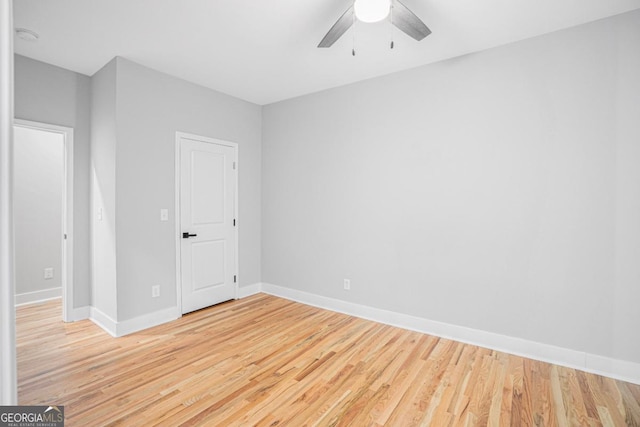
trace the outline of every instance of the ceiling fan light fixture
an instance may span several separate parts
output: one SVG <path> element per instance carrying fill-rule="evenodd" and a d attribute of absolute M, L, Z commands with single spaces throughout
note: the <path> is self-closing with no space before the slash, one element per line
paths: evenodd
<path fill-rule="evenodd" d="M 423 21 L 404 5 L 401 0 L 355 0 L 333 25 L 318 45 L 318 48 L 326 48 L 330 47 L 350 28 L 355 25 L 356 19 L 363 22 L 377 22 L 383 20 L 391 14 L 390 23 L 404 33 L 417 41 L 420 41 L 430 34 L 431 30 L 425 25 Z"/>
<path fill-rule="evenodd" d="M 367 23 L 375 23 L 384 20 L 389 15 L 391 6 L 391 0 L 355 0 L 354 5 L 354 10 L 356 18 L 360 21 Z"/>

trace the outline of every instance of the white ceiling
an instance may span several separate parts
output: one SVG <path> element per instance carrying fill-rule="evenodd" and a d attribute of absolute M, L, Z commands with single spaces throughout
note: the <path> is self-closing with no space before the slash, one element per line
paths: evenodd
<path fill-rule="evenodd" d="M 337 19 L 352 4 L 351 0 L 23 0 L 15 0 L 14 4 L 15 26 L 30 29 L 40 34 L 39 41 L 30 43 L 16 38 L 15 49 L 17 53 L 91 76 L 115 56 L 121 56 L 146 66 L 261 105 L 493 47 L 640 8 L 640 0 L 401 0 L 432 29 L 434 33 L 419 43 L 394 30 L 395 50 L 388 49 L 392 26 L 387 22 L 357 25 L 355 44 L 357 55 L 352 57 L 353 29 L 348 31 L 331 49 L 317 49 L 317 44 Z"/>

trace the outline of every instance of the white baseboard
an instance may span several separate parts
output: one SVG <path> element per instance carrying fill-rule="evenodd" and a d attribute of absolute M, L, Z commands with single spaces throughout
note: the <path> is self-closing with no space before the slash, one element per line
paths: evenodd
<path fill-rule="evenodd" d="M 250 285 L 241 287 L 238 288 L 238 299 L 246 298 L 247 297 L 260 293 L 262 289 L 262 283 L 255 283 Z"/>
<path fill-rule="evenodd" d="M 62 288 L 53 288 L 44 290 L 20 294 L 16 294 L 15 297 L 16 306 L 39 303 L 55 299 L 62 298 Z M 70 322 L 89 319 L 90 315 L 90 306 L 82 306 L 84 307 L 73 308 L 70 317 L 67 321 Z"/>
<path fill-rule="evenodd" d="M 18 306 L 28 304 L 36 303 L 63 297 L 62 296 L 62 286 L 57 288 L 53 288 L 31 292 L 23 293 L 19 294 L 15 294 L 15 305 Z"/>
<path fill-rule="evenodd" d="M 90 307 L 90 319 L 92 321 L 114 337 L 121 337 L 130 334 L 178 319 L 180 316 L 176 307 L 172 307 L 154 312 L 141 316 L 119 322 L 115 321 L 109 316 L 105 314 L 95 307 Z"/>
<path fill-rule="evenodd" d="M 91 315 L 91 307 L 89 306 L 82 306 L 84 307 L 73 308 L 70 317 L 68 321 L 71 322 L 89 319 Z"/>
<path fill-rule="evenodd" d="M 107 315 L 95 307 L 91 306 L 90 309 L 90 320 L 97 325 L 114 337 L 118 336 L 117 335 L 117 322 Z"/>
<path fill-rule="evenodd" d="M 121 322 L 117 322 L 116 327 L 116 336 L 119 337 L 133 333 L 165 323 L 178 319 L 181 315 L 177 307 L 171 307 L 166 309 L 165 309 L 127 320 Z M 238 298 L 241 299 L 261 292 L 262 284 L 260 283 L 256 283 L 251 285 L 242 287 L 238 287 Z"/>
<path fill-rule="evenodd" d="M 499 334 L 450 324 L 344 301 L 267 283 L 261 283 L 262 292 L 309 305 L 358 317 L 402 328 L 508 353 L 532 359 L 577 369 L 633 383 L 640 384 L 640 363 L 625 361 L 560 347 Z"/>
<path fill-rule="evenodd" d="M 133 333 L 175 320 L 181 316 L 176 307 L 170 307 L 161 310 L 140 316 L 120 322 L 117 322 L 116 329 L 116 336 L 119 337 Z"/>
<path fill-rule="evenodd" d="M 618 379 L 640 385 L 640 364 L 628 361 L 620 360 L 587 353 L 585 363 L 587 367 L 583 370 L 602 375 Z"/>
<path fill-rule="evenodd" d="M 114 337 L 120 337 L 169 322 L 178 319 L 181 315 L 177 307 L 171 307 L 127 320 L 118 322 L 94 307 L 83 307 L 74 310 L 73 320 L 79 320 L 88 318 L 107 332 Z M 238 288 L 238 298 L 244 298 L 261 292 L 262 287 L 262 283 L 256 283 L 251 285 Z"/>

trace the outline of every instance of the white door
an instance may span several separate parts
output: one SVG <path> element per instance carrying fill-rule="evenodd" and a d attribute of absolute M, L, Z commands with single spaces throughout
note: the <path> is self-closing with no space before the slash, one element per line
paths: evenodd
<path fill-rule="evenodd" d="M 236 298 L 236 252 L 237 240 L 235 212 L 236 200 L 236 162 L 237 148 L 232 145 L 225 145 L 223 141 L 216 143 L 209 139 L 179 135 L 180 153 L 180 217 L 181 229 L 180 242 L 182 312 L 186 313 Z"/>

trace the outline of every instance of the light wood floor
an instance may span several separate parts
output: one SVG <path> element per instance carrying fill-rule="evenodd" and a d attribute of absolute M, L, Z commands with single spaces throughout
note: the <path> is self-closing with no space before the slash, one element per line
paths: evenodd
<path fill-rule="evenodd" d="M 384 325 L 261 294 L 193 313 L 169 324 L 115 340 L 88 320 L 65 325 L 60 320 L 60 301 L 21 307 L 17 311 L 19 398 L 21 404 L 64 404 L 68 426 L 235 425 L 282 426 L 327 425 L 370 426 L 455 425 L 617 426 L 640 425 L 640 386 Z"/>

